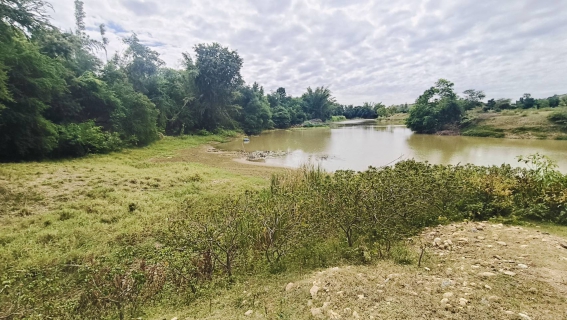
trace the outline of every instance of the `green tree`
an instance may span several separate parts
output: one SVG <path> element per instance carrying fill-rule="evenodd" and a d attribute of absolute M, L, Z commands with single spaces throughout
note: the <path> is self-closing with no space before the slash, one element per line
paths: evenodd
<path fill-rule="evenodd" d="M 333 108 L 335 103 L 335 99 L 332 95 L 331 91 L 327 88 L 323 87 L 317 87 L 314 91 L 311 87 L 307 87 L 307 92 L 302 95 L 302 97 L 304 104 L 304 108 L 307 114 L 309 114 L 312 119 L 316 119 L 327 120 L 331 118 Z"/>
<path fill-rule="evenodd" d="M 208 130 L 212 130 L 220 126 L 233 126 L 233 121 L 231 116 L 235 111 L 233 104 L 232 106 L 233 93 L 243 82 L 240 72 L 243 62 L 236 51 L 232 51 L 224 47 L 217 43 L 211 44 L 199 44 L 194 47 L 197 56 L 196 63 L 198 74 L 195 80 L 200 96 L 198 107 L 196 113 L 200 126 Z"/>
<path fill-rule="evenodd" d="M 483 91 L 471 89 L 470 89 L 463 92 L 465 96 L 464 100 L 465 100 L 464 106 L 466 111 L 477 107 L 478 107 L 482 105 L 482 101 L 486 96 Z"/>
<path fill-rule="evenodd" d="M 451 125 L 455 125 L 461 120 L 464 113 L 464 109 L 459 102 L 456 95 L 453 90 L 453 83 L 444 79 L 439 79 L 434 86 L 427 90 L 417 99 L 415 105 L 409 110 L 409 116 L 406 120 L 406 125 L 413 131 L 420 133 L 433 133 L 446 128 Z"/>
<path fill-rule="evenodd" d="M 271 128 L 273 124 L 271 120 L 271 116 L 268 99 L 263 94 L 262 88 L 255 82 L 252 86 L 243 86 L 239 91 L 240 98 L 236 101 L 241 107 L 239 121 L 241 123 L 242 127 L 247 134 L 259 134 L 262 130 Z"/>

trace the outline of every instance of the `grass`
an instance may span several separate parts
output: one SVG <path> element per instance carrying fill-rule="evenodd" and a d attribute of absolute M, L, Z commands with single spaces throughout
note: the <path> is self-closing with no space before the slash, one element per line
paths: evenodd
<path fill-rule="evenodd" d="M 566 108 L 545 109 L 509 110 L 504 110 L 498 113 L 494 112 L 483 112 L 479 109 L 469 111 L 467 115 L 469 119 L 466 126 L 462 131 L 463 135 L 473 136 L 506 138 L 521 139 L 546 139 L 565 140 L 565 128 L 551 121 L 550 116 Z"/>

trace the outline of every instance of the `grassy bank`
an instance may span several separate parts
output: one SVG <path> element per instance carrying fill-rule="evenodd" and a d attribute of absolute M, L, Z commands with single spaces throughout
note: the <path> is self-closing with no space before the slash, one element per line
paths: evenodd
<path fill-rule="evenodd" d="M 566 127 L 550 120 L 550 115 L 556 112 L 567 111 L 560 108 L 552 109 L 548 108 L 539 110 L 535 109 L 529 109 L 523 110 L 519 109 L 509 110 L 505 110 L 501 112 L 483 112 L 479 109 L 469 111 L 467 115 L 468 119 L 464 124 L 461 135 L 470 136 L 489 137 L 523 139 L 548 139 L 567 140 L 567 132 Z"/>
<path fill-rule="evenodd" d="M 556 172 L 544 158 L 535 157 L 528 159 L 538 170 L 514 169 L 506 166 L 493 168 L 439 166 L 407 161 L 390 168 L 372 169 L 362 173 L 347 171 L 328 174 L 312 168 L 296 171 L 240 164 L 223 155 L 207 152 L 206 144 L 225 140 L 219 136 L 193 137 L 167 138 L 147 148 L 129 150 L 119 153 L 53 162 L 5 164 L 0 168 L 0 200 L 4 205 L 0 210 L 0 317 L 9 318 L 107 319 L 145 317 L 186 309 L 189 316 L 217 318 L 227 314 L 234 318 L 251 308 L 263 307 L 266 318 L 297 318 L 284 299 L 274 299 L 273 290 L 282 290 L 279 284 L 305 277 L 309 281 L 313 270 L 341 265 L 360 265 L 362 271 L 378 266 L 395 270 L 402 264 L 408 273 L 418 265 L 421 242 L 408 246 L 405 239 L 416 236 L 423 228 L 465 219 L 478 220 L 500 217 L 506 221 L 540 220 L 567 223 L 565 211 L 567 178 Z M 430 257 L 423 262 L 432 267 L 436 260 Z"/>

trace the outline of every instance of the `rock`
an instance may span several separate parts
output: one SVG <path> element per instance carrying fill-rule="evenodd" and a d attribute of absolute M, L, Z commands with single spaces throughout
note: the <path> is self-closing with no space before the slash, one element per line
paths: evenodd
<path fill-rule="evenodd" d="M 324 302 L 322 307 L 320 308 L 323 310 L 328 310 L 330 307 L 331 303 L 329 302 Z"/>
<path fill-rule="evenodd" d="M 175 317 L 170 320 L 179 320 L 177 319 L 179 318 Z"/>
<path fill-rule="evenodd" d="M 451 240 L 449 239 L 448 239 L 444 241 L 444 245 L 445 244 L 452 246 L 453 244 Z"/>
<path fill-rule="evenodd" d="M 360 318 L 359 314 L 355 311 L 353 311 L 352 316 L 353 318 L 358 319 Z"/>
<path fill-rule="evenodd" d="M 364 294 L 360 294 L 362 295 L 357 295 L 358 299 L 360 300 L 365 298 Z"/>
<path fill-rule="evenodd" d="M 341 319 L 341 318 L 340 314 L 337 313 L 332 310 L 329 310 L 328 313 L 329 319 Z"/>
<path fill-rule="evenodd" d="M 322 310 L 319 308 L 312 308 L 311 311 L 311 313 L 313 317 L 317 317 L 322 316 Z"/>
<path fill-rule="evenodd" d="M 523 269 L 528 269 L 528 266 L 524 264 L 518 264 L 518 268 Z"/>
<path fill-rule="evenodd" d="M 454 285 L 454 281 L 450 280 L 443 280 L 441 284 L 441 287 L 444 288 L 449 287 Z"/>
<path fill-rule="evenodd" d="M 453 297 L 455 295 L 451 292 L 447 292 L 443 294 L 443 297 L 449 299 Z"/>
<path fill-rule="evenodd" d="M 253 314 L 253 310 L 249 310 L 247 311 L 246 311 L 244 315 L 247 316 L 251 316 Z"/>
<path fill-rule="evenodd" d="M 503 246 L 507 246 L 507 243 L 502 241 L 497 241 L 496 243 L 499 245 Z"/>
<path fill-rule="evenodd" d="M 497 275 L 496 274 L 489 272 L 481 272 L 483 273 L 479 273 L 478 276 L 485 278 L 493 277 Z"/>
<path fill-rule="evenodd" d="M 484 240 L 487 239 L 483 236 L 477 236 L 477 239 L 480 240 Z"/>
<path fill-rule="evenodd" d="M 320 288 L 316 285 L 313 285 L 311 289 L 310 290 L 311 297 L 314 299 L 318 298 L 317 297 L 318 292 Z"/>
<path fill-rule="evenodd" d="M 492 287 L 488 285 L 484 285 L 484 289 L 485 288 L 489 290 L 492 290 Z"/>
<path fill-rule="evenodd" d="M 294 283 L 291 282 L 287 284 L 285 288 L 285 290 L 286 292 L 292 290 L 294 286 Z"/>
<path fill-rule="evenodd" d="M 518 313 L 518 315 L 521 319 L 526 320 L 531 320 L 531 318 L 527 315 L 523 313 Z"/>
<path fill-rule="evenodd" d="M 459 237 L 458 242 L 468 243 L 470 241 L 466 238 L 460 238 Z"/>
<path fill-rule="evenodd" d="M 491 296 L 487 298 L 489 299 L 488 300 L 493 302 L 500 301 L 500 297 L 498 296 Z"/>
<path fill-rule="evenodd" d="M 307 305 L 309 307 L 311 307 L 313 305 L 313 301 L 312 300 L 308 300 Z"/>
<path fill-rule="evenodd" d="M 461 298 L 459 299 L 459 303 L 461 306 L 465 306 L 467 305 L 469 301 L 467 299 Z"/>
<path fill-rule="evenodd" d="M 440 239 L 442 238 L 436 238 L 433 240 L 433 244 L 434 246 L 438 246 L 440 245 L 442 240 Z"/>
<path fill-rule="evenodd" d="M 535 294 L 539 291 L 535 288 L 533 287 L 529 289 L 528 288 L 528 292 L 533 293 L 531 294 Z"/>
<path fill-rule="evenodd" d="M 517 274 L 511 271 L 503 271 L 502 273 L 509 276 L 514 276 Z"/>
<path fill-rule="evenodd" d="M 448 304 L 449 300 L 448 298 L 443 298 L 440 302 L 441 305 L 445 305 Z"/>
<path fill-rule="evenodd" d="M 400 277 L 401 275 L 402 274 L 395 273 L 394 274 L 390 274 L 386 277 L 389 279 L 395 279 Z"/>
<path fill-rule="evenodd" d="M 427 271 L 430 271 L 431 269 L 427 267 L 423 268 Z"/>
<path fill-rule="evenodd" d="M 559 243 L 559 245 L 565 249 L 567 249 L 567 243 L 563 242 Z"/>
<path fill-rule="evenodd" d="M 352 313 L 352 309 L 350 308 L 347 308 L 343 309 L 343 313 L 347 316 L 350 316 Z"/>

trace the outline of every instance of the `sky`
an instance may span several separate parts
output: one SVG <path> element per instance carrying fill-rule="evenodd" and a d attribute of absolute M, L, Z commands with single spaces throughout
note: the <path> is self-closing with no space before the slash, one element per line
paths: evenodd
<path fill-rule="evenodd" d="M 511 98 L 515 101 L 526 92 L 538 98 L 567 93 L 567 0 L 255 0 L 84 0 L 88 35 L 99 40 L 98 25 L 106 24 L 110 41 L 109 53 L 125 51 L 121 39 L 135 32 L 143 43 L 158 51 L 169 67 L 180 67 L 181 52 L 188 52 L 194 56 L 193 48 L 195 44 L 217 42 L 238 52 L 245 62 L 241 72 L 246 83 L 259 82 L 269 93 L 283 86 L 290 95 L 301 95 L 307 87 L 327 86 L 340 103 L 359 105 L 366 101 L 390 104 L 411 103 L 440 77 L 454 82 L 456 91 L 460 93 L 467 89 L 483 90 L 488 98 Z M 47 0 L 53 5 L 52 23 L 65 30 L 74 30 L 73 0 Z"/>

